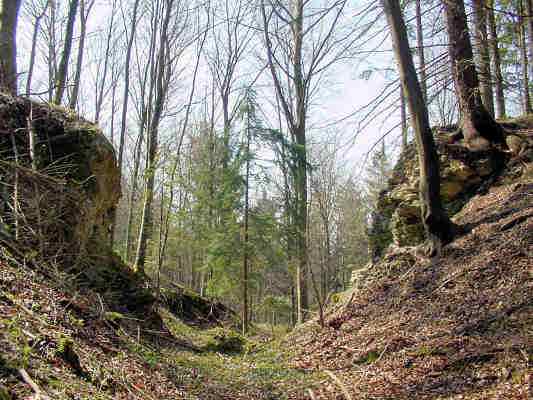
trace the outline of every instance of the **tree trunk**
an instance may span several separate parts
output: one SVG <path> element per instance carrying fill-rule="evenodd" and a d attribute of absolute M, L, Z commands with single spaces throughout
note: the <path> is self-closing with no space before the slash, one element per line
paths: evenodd
<path fill-rule="evenodd" d="M 494 106 L 492 84 L 492 77 L 490 65 L 490 60 L 488 39 L 487 30 L 487 21 L 485 9 L 485 0 L 473 0 L 472 4 L 474 10 L 475 32 L 475 43 L 477 47 L 479 60 L 480 87 L 483 104 L 489 113 L 494 117 Z"/>
<path fill-rule="evenodd" d="M 410 51 L 405 25 L 398 0 L 381 0 L 386 14 L 394 45 L 394 51 L 398 66 L 401 80 L 408 102 L 411 118 L 411 123 L 414 128 L 419 159 L 420 177 L 420 197 L 422 208 L 422 218 L 429 243 L 429 254 L 438 253 L 440 246 L 453 240 L 454 232 L 453 226 L 441 205 L 440 191 L 439 159 L 435 147 L 425 104 Z"/>
<path fill-rule="evenodd" d="M 307 159 L 306 136 L 306 108 L 305 104 L 306 98 L 306 91 L 302 67 L 303 11 L 303 0 L 296 0 L 294 3 L 292 30 L 294 49 L 292 64 L 293 64 L 293 76 L 295 91 L 296 112 L 295 121 L 292 132 L 298 147 L 297 151 L 298 153 L 295 180 L 297 196 L 297 203 L 296 207 L 297 219 L 297 238 L 298 254 L 297 277 L 297 288 L 299 305 L 298 310 L 298 323 L 304 322 L 307 316 L 309 305 L 307 284 L 308 266 L 307 227 L 308 216 L 307 213 Z"/>
<path fill-rule="evenodd" d="M 57 74 L 57 56 L 56 33 L 55 27 L 56 23 L 56 12 L 57 12 L 55 0 L 48 0 L 48 5 L 50 9 L 50 22 L 48 28 L 48 36 L 49 40 L 48 47 L 48 79 L 49 83 L 48 94 L 48 99 L 49 103 L 53 103 L 53 99 L 55 87 L 55 81 Z"/>
<path fill-rule="evenodd" d="M 525 17 L 523 16 L 524 12 L 523 2 L 528 2 L 528 0 L 520 0 L 519 3 L 519 21 L 518 31 L 519 35 L 522 64 L 522 96 L 523 112 L 528 114 L 533 112 L 531 104 L 530 87 L 529 76 L 529 62 L 532 61 L 528 59 L 528 53 L 526 35 L 526 26 Z"/>
<path fill-rule="evenodd" d="M 81 0 L 80 7 L 80 34 L 76 70 L 75 77 L 73 85 L 72 94 L 70 98 L 69 107 L 70 109 L 75 110 L 76 108 L 78 99 L 83 61 L 85 46 L 87 22 L 88 17 L 91 9 L 94 4 L 94 1 L 90 1 L 86 8 L 85 0 Z"/>
<path fill-rule="evenodd" d="M 529 36 L 528 40 L 529 58 L 529 78 L 533 77 L 533 0 L 524 0 L 526 8 L 527 18 L 526 17 L 527 23 Z"/>
<path fill-rule="evenodd" d="M 99 124 L 100 114 L 102 109 L 104 94 L 105 86 L 107 78 L 108 69 L 109 61 L 111 53 L 111 47 L 112 37 L 114 25 L 114 18 L 116 7 L 116 0 L 113 0 L 110 20 L 108 32 L 107 31 L 106 48 L 104 58 L 103 75 L 99 86 L 98 78 L 96 83 L 95 114 L 95 123 Z"/>
<path fill-rule="evenodd" d="M 17 95 L 17 88 L 16 37 L 18 14 L 21 3 L 21 0 L 0 0 L 0 90 L 9 93 L 13 95 Z"/>
<path fill-rule="evenodd" d="M 142 132 L 141 132 L 135 147 L 134 163 L 134 167 L 132 181 L 132 186 L 130 196 L 128 200 L 128 212 L 126 234 L 125 246 L 124 253 L 124 260 L 129 261 L 130 256 L 133 219 L 134 207 L 137 189 L 138 189 L 138 179 L 140 159 L 141 154 L 142 142 Z"/>
<path fill-rule="evenodd" d="M 146 175 L 145 194 L 137 251 L 134 265 L 137 272 L 144 273 L 148 240 L 152 236 L 153 220 L 152 206 L 154 194 L 155 177 L 157 166 L 158 138 L 158 133 L 168 89 L 168 70 L 167 66 L 170 56 L 167 52 L 168 28 L 172 12 L 172 8 L 173 0 L 167 0 L 166 5 L 166 11 L 161 32 L 157 64 L 157 94 L 149 127 L 148 138 L 148 154 Z"/>
<path fill-rule="evenodd" d="M 459 102 L 459 108 L 461 115 L 461 125 L 466 146 L 473 151 L 485 150 L 491 147 L 491 143 L 499 143 L 505 145 L 503 131 L 500 125 L 496 123 L 494 119 L 484 106 L 479 91 L 479 82 L 473 59 L 473 53 L 468 30 L 463 0 L 456 0 L 443 2 L 446 15 L 446 24 L 449 40 L 449 54 L 452 65 L 452 69 L 455 86 Z"/>
<path fill-rule="evenodd" d="M 38 34 L 40 29 L 40 25 L 41 21 L 45 14 L 48 7 L 48 0 L 41 13 L 35 17 L 34 27 L 32 37 L 32 44 L 29 63 L 28 72 L 26 83 L 26 96 L 30 96 L 31 92 L 31 87 L 35 62 L 37 42 Z"/>
<path fill-rule="evenodd" d="M 249 188 L 250 166 L 250 114 L 249 116 L 250 109 L 247 112 L 246 141 L 246 161 L 245 184 L 244 222 L 244 237 L 243 260 L 242 292 L 243 309 L 242 320 L 242 330 L 244 335 L 248 334 L 249 322 L 248 285 L 249 273 L 249 196 Z"/>
<path fill-rule="evenodd" d="M 78 7 L 79 0 L 70 0 L 65 39 L 63 51 L 55 81 L 56 91 L 54 101 L 57 105 L 61 104 L 65 92 L 68 73 L 69 58 L 71 53 L 75 21 Z"/>
<path fill-rule="evenodd" d="M 418 52 L 419 58 L 420 80 L 421 88 L 423 95 L 424 101 L 427 101 L 427 79 L 425 59 L 425 54 L 423 36 L 422 21 L 421 4 L 421 0 L 416 0 L 415 4 L 416 20 L 417 42 Z"/>
<path fill-rule="evenodd" d="M 400 85 L 400 98 L 401 120 L 402 143 L 402 151 L 405 151 L 407 147 L 408 141 L 408 128 L 407 124 L 406 105 L 404 90 L 402 85 Z"/>
<path fill-rule="evenodd" d="M 494 0 L 488 0 L 487 11 L 488 24 L 490 36 L 489 41 L 490 50 L 492 61 L 492 68 L 494 75 L 494 83 L 496 102 L 496 118 L 504 118 L 506 114 L 504 91 L 503 75 L 501 69 L 501 60 L 498 42 L 498 38 L 493 7 L 494 7 Z"/>
<path fill-rule="evenodd" d="M 139 0 L 135 0 L 132 18 L 132 24 L 131 31 L 128 38 L 124 75 L 125 73 L 122 110 L 121 125 L 119 142 L 118 161 L 118 167 L 120 172 L 122 172 L 123 157 L 124 149 L 128 107 L 130 84 L 130 67 L 132 50 L 137 26 L 137 17 L 139 2 Z"/>

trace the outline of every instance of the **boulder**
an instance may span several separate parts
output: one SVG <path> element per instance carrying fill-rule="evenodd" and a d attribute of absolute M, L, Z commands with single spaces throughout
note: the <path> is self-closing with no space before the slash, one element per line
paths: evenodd
<path fill-rule="evenodd" d="M 52 249 L 57 252 L 60 246 L 65 253 L 75 254 L 78 259 L 86 254 L 107 258 L 113 257 L 110 250 L 111 231 L 114 221 L 115 210 L 121 194 L 120 181 L 120 172 L 117 166 L 114 148 L 96 125 L 79 117 L 71 111 L 64 108 L 0 94 L 0 171 L 3 190 L 0 214 L 9 234 L 14 235 L 16 213 L 27 215 L 26 223 L 33 226 L 35 232 L 41 231 L 38 239 L 24 236 L 24 240 L 40 242 L 41 250 Z M 9 204 L 14 195 L 18 196 L 19 210 L 15 212 Z M 30 229 L 19 228 L 19 235 L 30 235 Z M 16 178 L 18 182 L 18 194 L 11 191 Z M 34 149 L 33 160 L 31 156 L 30 147 Z M 32 136 L 34 146 L 29 145 Z"/>

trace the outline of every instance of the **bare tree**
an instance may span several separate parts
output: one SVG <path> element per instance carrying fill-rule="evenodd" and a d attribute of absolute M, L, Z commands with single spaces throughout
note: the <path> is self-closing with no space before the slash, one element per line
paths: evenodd
<path fill-rule="evenodd" d="M 152 236 L 153 220 L 152 206 L 154 195 L 155 176 L 157 168 L 157 162 L 159 131 L 160 125 L 167 102 L 172 77 L 176 72 L 175 68 L 178 60 L 190 41 L 179 41 L 186 30 L 189 19 L 188 11 L 180 0 L 164 0 L 155 6 L 160 8 L 155 10 L 153 33 L 158 36 L 158 45 L 155 55 L 154 84 L 150 89 L 149 101 L 152 105 L 150 111 L 150 118 L 147 127 L 147 136 L 148 146 L 143 207 L 136 255 L 134 264 L 137 271 L 143 272 L 145 267 L 148 239 Z M 161 22 L 157 14 L 162 12 L 163 18 Z"/>
<path fill-rule="evenodd" d="M 120 172 L 122 171 L 123 157 L 127 120 L 128 106 L 130 87 L 130 67 L 133 45 L 137 27 L 137 19 L 139 3 L 139 0 L 135 0 L 131 20 L 131 29 L 128 36 L 127 29 L 125 29 L 128 37 L 126 51 L 126 56 L 124 72 L 124 86 L 122 110 L 121 124 L 119 140 L 118 164 Z"/>
<path fill-rule="evenodd" d="M 302 322 L 308 309 L 307 271 L 308 265 L 307 232 L 308 215 L 307 204 L 308 173 L 307 150 L 307 130 L 306 125 L 310 101 L 316 81 L 346 50 L 346 43 L 335 35 L 346 4 L 344 0 L 336 1 L 313 13 L 308 25 L 304 26 L 304 8 L 310 4 L 302 0 L 295 0 L 287 3 L 276 0 L 261 0 L 261 6 L 267 61 L 276 93 L 280 103 L 291 138 L 294 144 L 296 163 L 291 172 L 293 176 L 294 192 L 293 222 L 295 226 L 296 235 L 295 244 L 297 249 L 296 288 L 298 322 Z"/>
<path fill-rule="evenodd" d="M 234 93 L 238 66 L 242 61 L 250 42 L 253 32 L 251 18 L 253 14 L 251 3 L 240 0 L 223 0 L 219 3 L 224 13 L 220 16 L 220 23 L 212 23 L 212 46 L 206 50 L 209 67 L 221 100 L 223 123 L 223 139 L 226 153 L 223 159 L 223 168 L 227 167 L 229 152 L 230 130 L 238 108 L 239 100 L 235 101 L 232 108 L 230 103 L 231 97 Z M 217 16 L 215 14 L 218 10 L 215 3 L 211 8 L 213 22 Z"/>
<path fill-rule="evenodd" d="M 494 83 L 496 103 L 496 117 L 501 118 L 505 117 L 506 113 L 503 77 L 502 73 L 500 52 L 498 42 L 499 44 L 494 12 L 494 0 L 488 0 L 487 9 L 487 14 L 489 33 L 489 42 L 492 64 L 492 70 L 494 74 Z"/>
<path fill-rule="evenodd" d="M 109 64 L 112 54 L 113 36 L 115 25 L 114 23 L 115 19 L 116 6 L 117 0 L 113 0 L 109 24 L 106 36 L 105 46 L 105 50 L 103 58 L 103 67 L 99 64 L 98 66 L 95 93 L 95 115 L 94 119 L 97 124 L 99 121 L 104 98 L 107 93 L 105 92 L 107 81 L 107 75 L 109 71 Z M 117 82 L 113 82 L 112 85 L 116 83 Z"/>
<path fill-rule="evenodd" d="M 41 23 L 42 18 L 45 16 L 49 4 L 49 0 L 45 0 L 43 4 L 37 4 L 39 5 L 32 4 L 32 8 L 34 20 L 34 24 L 32 38 L 32 42 L 29 63 L 27 78 L 26 83 L 26 96 L 30 95 L 35 62 L 37 44 L 39 31 L 40 31 Z M 40 6 L 40 9 L 37 8 Z"/>
<path fill-rule="evenodd" d="M 528 0 L 519 0 L 518 5 L 519 23 L 517 27 L 519 40 L 519 45 L 522 63 L 522 84 L 521 82 L 522 90 L 522 104 L 524 113 L 532 113 L 533 111 L 531 103 L 529 75 L 529 63 L 533 61 L 528 58 L 528 49 L 526 35 L 527 35 L 526 18 L 524 15 L 524 2 L 528 3 Z"/>
<path fill-rule="evenodd" d="M 70 0 L 65 37 L 63 50 L 56 77 L 55 78 L 55 91 L 54 103 L 59 105 L 62 101 L 66 87 L 67 82 L 69 61 L 72 47 L 75 22 L 78 8 L 79 0 Z"/>
<path fill-rule="evenodd" d="M 72 92 L 69 103 L 69 108 L 75 109 L 78 101 L 78 97 L 79 93 L 85 47 L 85 43 L 87 32 L 87 23 L 91 10 L 95 3 L 95 0 L 80 0 L 80 35 L 79 39 L 77 60 L 75 76 L 73 84 Z"/>
<path fill-rule="evenodd" d="M 18 14 L 22 0 L 1 0 L 0 3 L 0 90 L 16 95 L 17 93 L 17 74 L 16 51 L 16 35 Z"/>

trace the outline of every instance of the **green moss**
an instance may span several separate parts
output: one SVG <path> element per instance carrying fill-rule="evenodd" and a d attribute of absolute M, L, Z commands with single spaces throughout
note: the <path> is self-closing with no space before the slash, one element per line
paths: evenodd
<path fill-rule="evenodd" d="M 72 350 L 74 342 L 73 342 L 72 338 L 71 338 L 67 336 L 60 336 L 60 337 L 57 343 L 56 354 L 57 355 L 61 357 L 62 357 Z"/>
<path fill-rule="evenodd" d="M 376 351 L 377 350 L 372 350 L 365 354 L 361 357 L 353 362 L 356 364 L 360 364 L 358 365 L 365 364 L 371 364 L 378 360 L 380 356 L 380 352 Z"/>
<path fill-rule="evenodd" d="M 111 311 L 109 312 L 105 312 L 104 315 L 104 319 L 111 322 L 116 322 L 124 318 L 124 315 L 120 313 Z"/>
<path fill-rule="evenodd" d="M 220 328 L 210 329 L 207 333 L 209 337 L 204 347 L 204 350 L 213 352 L 226 353 L 239 353 L 243 352 L 246 339 L 238 333 L 230 329 Z"/>
<path fill-rule="evenodd" d="M 414 355 L 420 357 L 424 357 L 443 356 L 447 354 L 444 350 L 433 347 L 426 346 L 422 346 L 415 350 Z"/>

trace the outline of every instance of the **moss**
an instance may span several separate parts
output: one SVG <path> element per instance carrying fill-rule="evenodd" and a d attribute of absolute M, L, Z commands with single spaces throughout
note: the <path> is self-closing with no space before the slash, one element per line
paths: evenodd
<path fill-rule="evenodd" d="M 368 352 L 358 359 L 353 362 L 356 364 L 360 364 L 358 365 L 365 364 L 371 364 L 378 360 L 380 356 L 380 352 L 376 351 L 377 350 L 373 350 Z"/>
<path fill-rule="evenodd" d="M 236 332 L 232 330 L 218 327 L 213 329 L 208 332 L 209 338 L 205 346 L 204 345 L 204 350 L 213 352 L 226 353 L 239 353 L 243 352 L 246 340 L 243 336 Z"/>
<path fill-rule="evenodd" d="M 205 326 L 210 326 L 217 325 L 221 323 L 237 328 L 240 324 L 236 313 L 218 301 L 201 296 L 187 288 L 175 285 L 175 289 L 163 289 L 160 294 L 167 309 L 185 322 L 192 321 L 199 322 Z"/>
<path fill-rule="evenodd" d="M 105 312 L 104 315 L 104 319 L 111 322 L 115 322 L 120 320 L 124 318 L 124 315 L 120 313 L 111 311 L 109 312 Z"/>
<path fill-rule="evenodd" d="M 415 350 L 414 355 L 420 357 L 446 356 L 446 351 L 439 349 L 435 347 L 423 346 L 422 346 Z"/>

